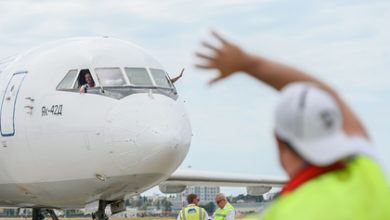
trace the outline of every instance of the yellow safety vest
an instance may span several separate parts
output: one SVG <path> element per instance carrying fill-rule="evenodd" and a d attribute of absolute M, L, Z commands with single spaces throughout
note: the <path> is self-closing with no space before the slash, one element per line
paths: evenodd
<path fill-rule="evenodd" d="M 228 204 L 223 208 L 225 209 L 222 209 L 218 208 L 218 209 L 215 213 L 214 220 L 226 220 L 226 216 L 227 216 L 229 210 L 232 209 L 233 209 L 235 213 L 235 209 L 230 203 L 226 203 Z M 234 218 L 235 220 L 235 215 Z"/>
<path fill-rule="evenodd" d="M 204 220 L 204 213 L 205 213 L 204 209 L 194 205 L 195 206 L 188 206 L 180 211 L 181 220 Z M 183 214 L 184 212 L 184 216 Z"/>
<path fill-rule="evenodd" d="M 390 219 L 390 191 L 386 178 L 378 164 L 369 158 L 361 156 L 357 156 L 353 160 L 349 161 L 344 169 L 333 171 L 314 178 L 303 184 L 295 190 L 280 197 L 265 211 L 262 216 L 248 218 L 248 219 L 277 220 L 281 219 L 298 220 L 330 220 L 381 220 Z"/>

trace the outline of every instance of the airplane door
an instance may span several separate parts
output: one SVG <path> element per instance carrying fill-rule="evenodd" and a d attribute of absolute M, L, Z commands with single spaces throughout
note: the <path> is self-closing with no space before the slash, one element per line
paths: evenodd
<path fill-rule="evenodd" d="M 27 72 L 28 71 L 21 71 L 23 72 L 18 72 L 14 73 L 11 79 L 8 84 L 5 92 L 2 98 L 1 108 L 0 121 L 0 127 L 1 135 L 4 136 L 13 136 L 15 133 L 15 127 L 14 123 L 15 113 L 15 106 L 17 99 L 18 93 L 21 85 Z"/>

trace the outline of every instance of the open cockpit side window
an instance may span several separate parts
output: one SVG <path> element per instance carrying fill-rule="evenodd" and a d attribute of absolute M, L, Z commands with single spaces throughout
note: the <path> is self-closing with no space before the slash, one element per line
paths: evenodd
<path fill-rule="evenodd" d="M 92 77 L 92 75 L 89 70 L 90 69 L 81 69 L 80 72 L 76 82 L 73 88 L 79 88 L 84 85 L 88 85 L 88 88 L 92 87 L 96 87 L 95 82 Z"/>

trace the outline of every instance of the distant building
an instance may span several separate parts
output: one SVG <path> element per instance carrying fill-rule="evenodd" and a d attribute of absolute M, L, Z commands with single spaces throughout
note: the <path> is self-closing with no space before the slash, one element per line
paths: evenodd
<path fill-rule="evenodd" d="M 1 208 L 0 212 L 0 216 L 3 217 L 14 217 L 18 216 L 19 212 L 19 208 Z"/>
<path fill-rule="evenodd" d="M 199 204 L 206 204 L 210 202 L 214 202 L 215 198 L 215 197 L 219 192 L 220 194 L 220 187 L 197 186 L 190 186 L 186 188 L 186 190 L 182 193 L 180 193 L 176 195 L 176 199 L 171 203 L 173 204 L 172 209 L 174 213 L 178 213 L 181 209 L 187 205 L 186 196 L 192 193 L 197 194 L 199 199 L 200 199 Z"/>
<path fill-rule="evenodd" d="M 264 195 L 264 199 L 268 201 L 272 201 L 273 200 L 279 196 L 280 192 L 271 192 L 273 193 L 268 193 Z"/>

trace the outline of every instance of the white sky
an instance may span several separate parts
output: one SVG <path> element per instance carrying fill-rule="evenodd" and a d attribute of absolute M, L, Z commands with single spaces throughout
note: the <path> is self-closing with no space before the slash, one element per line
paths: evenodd
<path fill-rule="evenodd" d="M 260 54 L 301 68 L 328 82 L 338 90 L 358 114 L 368 129 L 384 162 L 387 176 L 390 180 L 390 149 L 386 140 L 390 130 L 390 73 L 390 29 L 388 28 L 390 5 L 388 0 L 356 1 L 336 0 L 309 1 L 267 0 L 208 0 L 200 1 L 178 0 L 163 1 L 153 0 L 118 0 L 114 1 L 96 0 L 39 1 L 35 0 L 0 0 L 0 59 L 16 54 L 48 41 L 77 36 L 110 36 L 133 42 L 143 47 L 154 55 L 174 77 L 185 66 L 185 76 L 175 84 L 181 97 L 186 104 L 191 120 L 194 134 L 190 151 L 181 167 L 194 169 L 275 175 L 284 175 L 278 161 L 274 142 L 272 138 L 272 111 L 278 94 L 262 84 L 243 74 L 238 74 L 210 88 L 205 84 L 216 72 L 195 69 L 194 65 L 197 61 L 193 52 L 201 50 L 200 43 L 203 39 L 215 42 L 207 32 L 211 29 L 215 29 L 250 52 Z"/>

